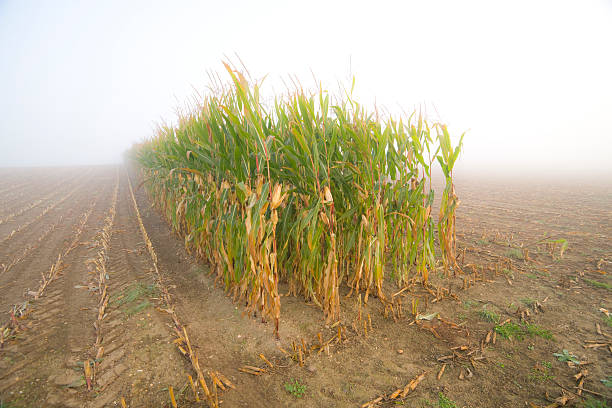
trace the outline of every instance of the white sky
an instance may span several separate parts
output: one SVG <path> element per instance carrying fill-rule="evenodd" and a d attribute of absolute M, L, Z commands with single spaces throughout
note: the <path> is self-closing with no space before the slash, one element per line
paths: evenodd
<path fill-rule="evenodd" d="M 487 172 L 501 170 L 521 173 L 536 167 L 542 171 L 593 172 L 612 177 L 612 1 L 470 1 L 256 1 L 140 1 L 0 1 L 0 166 L 78 164 L 117 162 L 132 143 L 151 135 L 155 121 L 174 118 L 173 109 L 193 93 L 192 85 L 201 90 L 207 83 L 206 71 L 223 71 L 221 60 L 238 54 L 255 78 L 269 74 L 266 84 L 282 89 L 280 78 L 291 74 L 311 86 L 311 71 L 332 91 L 353 72 L 357 81 L 356 95 L 363 103 L 383 105 L 391 110 L 423 106 L 447 123 L 455 135 L 467 130 L 461 168 Z"/>

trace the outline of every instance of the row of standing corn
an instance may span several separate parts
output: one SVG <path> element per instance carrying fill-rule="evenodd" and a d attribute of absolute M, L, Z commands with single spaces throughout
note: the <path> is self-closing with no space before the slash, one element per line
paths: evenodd
<path fill-rule="evenodd" d="M 181 114 L 176 127 L 162 126 L 155 136 L 134 148 L 133 153 L 140 165 L 147 189 L 177 231 L 185 236 L 186 246 L 211 263 L 218 277 L 235 297 L 246 299 L 249 313 L 258 312 L 274 320 L 277 328 L 280 315 L 279 279 L 288 282 L 290 292 L 303 295 L 321 306 L 328 319 L 337 318 L 339 311 L 339 286 L 344 282 L 354 290 L 376 295 L 385 300 L 382 285 L 386 270 L 400 286 L 417 279 L 425 283 L 435 263 L 434 241 L 436 229 L 431 213 L 434 196 L 431 186 L 432 166 L 438 160 L 446 177 L 446 184 L 437 228 L 445 266 L 454 269 L 454 213 L 457 203 L 452 182 L 452 169 L 462 144 L 453 148 L 445 125 L 428 123 L 420 114 L 404 119 L 383 121 L 369 113 L 349 95 L 333 102 L 324 90 L 309 95 L 299 89 L 266 108 L 260 99 L 260 87 L 226 65 L 232 84 L 219 86 L 189 113 Z"/>

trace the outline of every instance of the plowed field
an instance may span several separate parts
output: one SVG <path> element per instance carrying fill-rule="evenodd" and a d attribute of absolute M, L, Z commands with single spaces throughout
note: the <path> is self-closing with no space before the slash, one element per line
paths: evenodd
<path fill-rule="evenodd" d="M 534 180 L 515 182 L 459 178 L 456 183 L 461 202 L 457 215 L 461 275 L 445 277 L 441 266 L 428 289 L 417 284 L 402 289 L 387 281 L 385 291 L 395 299 L 395 308 L 386 310 L 376 298 L 343 297 L 341 321 L 326 324 L 320 308 L 297 297 L 283 296 L 279 339 L 275 339 L 273 324 L 243 314 L 244 304 L 235 303 L 214 280 L 207 266 L 185 249 L 183 239 L 173 232 L 146 195 L 136 171 L 109 167 L 0 170 L 0 397 L 0 407 L 171 407 L 175 398 L 178 407 L 215 405 L 230 407 L 345 407 L 376 406 L 453 407 L 510 407 L 579 406 L 595 399 L 610 402 L 612 393 L 612 289 L 612 184 L 551 184 Z M 207 385 L 210 398 L 198 382 L 198 372 Z"/>

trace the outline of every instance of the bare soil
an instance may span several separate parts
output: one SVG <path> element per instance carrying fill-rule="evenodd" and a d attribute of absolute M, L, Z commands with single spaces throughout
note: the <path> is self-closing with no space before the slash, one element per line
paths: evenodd
<path fill-rule="evenodd" d="M 136 172 L 130 174 L 142 220 L 157 255 L 157 264 L 162 280 L 158 280 L 131 200 L 126 169 L 109 166 L 72 169 L 0 169 L 0 219 L 7 219 L 0 227 L 0 328 L 9 320 L 13 310 L 22 311 L 18 326 L 0 348 L 0 407 L 111 407 L 125 405 L 132 407 L 171 407 L 170 386 L 180 407 L 207 405 L 196 401 L 187 376 L 197 377 L 189 360 L 178 350 L 176 330 L 160 294 L 168 288 L 176 315 L 184 326 L 204 373 L 219 372 L 236 387 L 217 390 L 221 407 L 358 407 L 374 400 L 373 406 L 451 407 L 493 407 L 552 406 L 557 398 L 569 399 L 567 405 L 584 406 L 590 396 L 611 405 L 612 389 L 600 381 L 612 376 L 612 320 L 604 313 L 612 307 L 612 184 L 559 183 L 539 181 L 491 180 L 468 176 L 457 180 L 457 192 L 462 202 L 457 212 L 460 274 L 446 273 L 442 265 L 432 273 L 432 284 L 428 289 L 417 283 L 401 291 L 390 277 L 384 288 L 389 299 L 395 294 L 393 312 L 371 295 L 367 301 L 343 288 L 341 321 L 325 322 L 320 308 L 299 298 L 283 295 L 279 341 L 273 337 L 273 325 L 243 314 L 243 304 L 234 303 L 210 274 L 209 267 L 186 250 L 183 239 L 174 233 L 139 185 Z M 97 357 L 96 328 L 102 290 L 90 262 L 102 252 L 101 232 L 108 218 L 116 185 L 119 191 L 105 259 L 109 301 L 100 322 L 103 353 Z M 36 291 L 61 254 L 61 269 L 36 300 Z M 402 398 L 388 398 L 423 373 L 423 380 Z M 88 360 L 95 364 L 91 390 L 87 389 L 84 366 Z M 553 353 L 573 355 L 578 364 L 562 362 Z M 244 366 L 258 367 L 260 376 L 243 372 Z M 568 242 L 562 256 L 560 239 Z M 573 376 L 586 373 L 582 383 Z M 514 327 L 513 338 L 503 338 Z"/>

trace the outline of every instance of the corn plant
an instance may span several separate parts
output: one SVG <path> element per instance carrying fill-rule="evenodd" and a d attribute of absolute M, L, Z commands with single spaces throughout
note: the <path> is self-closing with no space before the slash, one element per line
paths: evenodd
<path fill-rule="evenodd" d="M 152 138 L 134 147 L 132 154 L 139 164 L 149 194 L 177 232 L 184 236 L 187 248 L 210 263 L 217 278 L 236 299 L 246 300 L 248 313 L 274 320 L 277 332 L 280 315 L 279 280 L 287 282 L 291 293 L 301 295 L 320 305 L 328 320 L 337 318 L 340 311 L 339 287 L 344 283 L 354 292 L 372 294 L 385 301 L 383 283 L 386 271 L 391 269 L 391 277 L 401 286 L 417 280 L 427 285 L 429 273 L 435 265 L 434 241 L 436 228 L 431 213 L 434 195 L 431 185 L 432 165 L 438 160 L 446 176 L 446 186 L 438 226 L 438 235 L 445 265 L 455 266 L 454 213 L 458 203 L 452 182 L 452 169 L 461 149 L 461 142 L 454 149 L 445 126 L 430 123 L 421 115 L 414 114 L 407 118 L 382 120 L 357 103 L 349 91 L 344 98 L 332 98 L 322 89 L 309 94 L 299 88 L 267 105 L 261 102 L 260 86 L 226 64 L 231 84 L 217 84 L 192 111 L 181 114 L 175 126 L 161 125 Z"/>
<path fill-rule="evenodd" d="M 440 208 L 438 227 L 438 233 L 441 250 L 445 268 L 448 272 L 449 267 L 453 268 L 455 272 L 461 271 L 456 261 L 456 243 L 455 220 L 455 210 L 459 202 L 455 192 L 452 175 L 453 173 L 453 168 L 461 150 L 464 135 L 461 136 L 459 143 L 454 149 L 452 148 L 450 136 L 445 125 L 440 125 L 439 128 L 438 138 L 440 146 L 440 150 L 442 154 L 437 156 L 439 162 L 445 178 L 445 187 Z"/>

